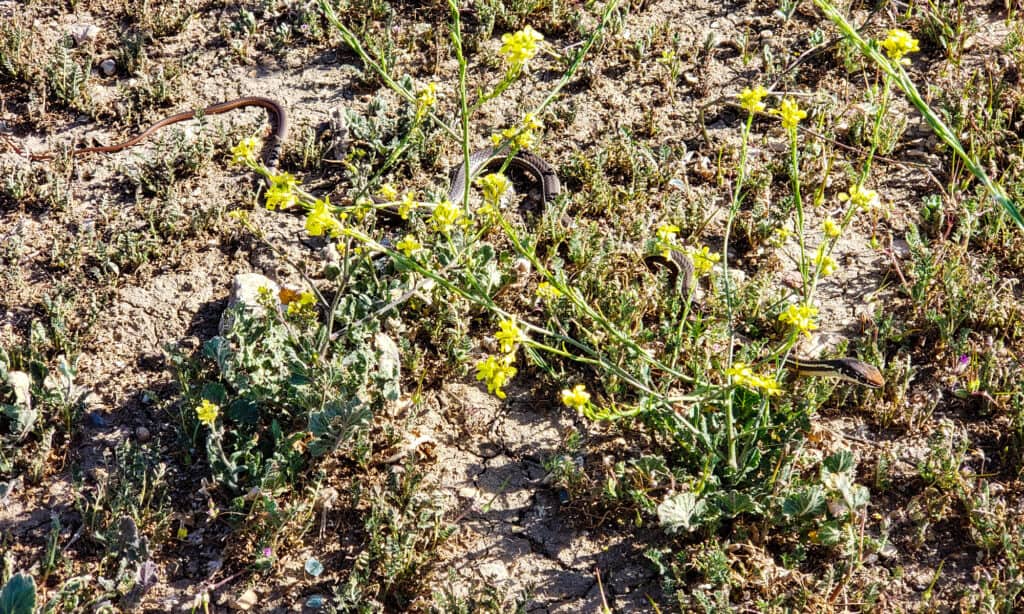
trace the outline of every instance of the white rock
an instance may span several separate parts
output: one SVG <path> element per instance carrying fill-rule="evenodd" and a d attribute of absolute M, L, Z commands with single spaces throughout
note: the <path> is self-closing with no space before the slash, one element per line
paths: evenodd
<path fill-rule="evenodd" d="M 116 63 L 111 57 L 102 61 L 99 66 L 100 70 L 104 76 L 112 76 L 116 71 Z"/>
<path fill-rule="evenodd" d="M 232 284 L 232 288 L 227 307 L 221 316 L 218 331 L 222 335 L 229 333 L 234 323 L 234 318 L 230 313 L 233 308 L 240 303 L 247 312 L 257 316 L 265 313 L 265 309 L 259 300 L 260 289 L 264 288 L 270 291 L 277 301 L 281 289 L 277 283 L 265 276 L 257 273 L 243 273 L 235 276 Z"/>
<path fill-rule="evenodd" d="M 80 46 L 87 42 L 94 40 L 100 31 L 97 25 L 80 23 L 70 26 L 69 33 L 75 41 L 76 45 Z"/>

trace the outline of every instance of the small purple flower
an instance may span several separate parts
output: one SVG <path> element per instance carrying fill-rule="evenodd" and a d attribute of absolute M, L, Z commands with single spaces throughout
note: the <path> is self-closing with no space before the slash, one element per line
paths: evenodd
<path fill-rule="evenodd" d="M 970 362 L 970 356 L 964 354 L 959 357 L 954 371 L 958 373 L 966 369 Z"/>
<path fill-rule="evenodd" d="M 272 556 L 272 549 L 269 547 L 265 547 L 262 552 L 264 558 L 269 558 Z"/>

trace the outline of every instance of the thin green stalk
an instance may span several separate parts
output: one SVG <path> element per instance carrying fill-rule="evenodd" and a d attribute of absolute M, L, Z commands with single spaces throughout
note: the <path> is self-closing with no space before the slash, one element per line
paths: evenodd
<path fill-rule="evenodd" d="M 900 64 L 892 61 L 880 52 L 875 41 L 866 41 L 860 34 L 828 0 L 813 0 L 819 9 L 836 25 L 846 38 L 857 46 L 863 55 L 868 57 L 901 88 L 908 99 L 918 110 L 936 134 L 948 145 L 986 189 L 994 200 L 999 203 L 1021 229 L 1024 229 L 1024 218 L 1016 205 L 998 184 L 991 180 L 981 165 L 974 160 L 963 148 L 955 134 L 928 105 L 918 91 L 915 85 Z"/>
<path fill-rule="evenodd" d="M 799 174 L 799 147 L 795 125 L 789 132 L 790 145 L 791 179 L 794 201 L 797 217 L 797 226 L 796 230 L 798 239 L 800 256 L 799 265 L 803 287 L 803 302 L 808 305 L 811 299 L 807 265 L 805 241 L 804 213 Z"/>
<path fill-rule="evenodd" d="M 733 363 L 735 331 L 733 325 L 734 298 L 732 294 L 731 284 L 728 266 L 728 248 L 732 227 L 742 201 L 742 194 L 745 184 L 747 168 L 746 164 L 748 152 L 749 137 L 752 125 L 754 114 L 749 113 L 741 137 L 741 148 L 737 181 L 733 191 L 733 197 L 723 239 L 722 259 L 723 277 L 723 284 L 730 340 L 727 359 L 727 366 L 731 367 Z M 738 469 L 735 421 L 733 406 L 734 393 L 731 388 L 726 399 L 726 431 L 728 450 L 728 462 L 730 469 L 734 471 Z"/>

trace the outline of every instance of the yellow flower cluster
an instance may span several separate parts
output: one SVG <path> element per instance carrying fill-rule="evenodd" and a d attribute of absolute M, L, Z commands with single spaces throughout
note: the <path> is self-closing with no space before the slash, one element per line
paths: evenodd
<path fill-rule="evenodd" d="M 499 331 L 494 334 L 499 346 L 500 357 L 490 356 L 476 364 L 477 380 L 486 382 L 489 392 L 503 399 L 505 395 L 501 388 L 516 374 L 517 370 L 512 366 L 519 343 L 526 340 L 526 336 L 518 326 L 514 319 L 509 318 L 499 322 Z"/>
<path fill-rule="evenodd" d="M 199 406 L 195 409 L 199 422 L 209 427 L 212 427 L 219 414 L 219 406 L 206 399 L 203 399 Z"/>
<path fill-rule="evenodd" d="M 411 212 L 416 209 L 419 205 L 415 198 L 415 194 L 412 192 L 406 192 L 403 196 L 398 208 L 398 213 L 402 220 L 408 220 Z M 395 195 L 397 198 L 397 193 Z"/>
<path fill-rule="evenodd" d="M 568 407 L 581 411 L 587 406 L 590 400 L 590 395 L 586 390 L 584 384 L 578 384 L 572 389 L 563 389 L 561 392 L 561 401 Z"/>
<path fill-rule="evenodd" d="M 669 258 L 671 250 L 676 249 L 677 239 L 680 229 L 677 225 L 669 224 L 663 224 L 657 228 L 656 233 L 657 247 L 662 257 Z"/>
<path fill-rule="evenodd" d="M 878 193 L 873 190 L 863 188 L 859 185 L 855 184 L 850 186 L 849 193 L 841 193 L 837 196 L 841 202 L 850 201 L 851 204 L 860 209 L 865 210 L 871 210 L 880 207 L 880 199 Z"/>
<path fill-rule="evenodd" d="M 536 291 L 537 296 L 544 300 L 550 301 L 562 296 L 562 292 L 556 287 L 547 281 L 543 281 L 538 284 Z"/>
<path fill-rule="evenodd" d="M 499 344 L 499 349 L 502 354 L 511 354 L 515 352 L 517 344 L 526 337 L 513 319 L 506 319 L 499 322 L 499 331 L 495 333 L 495 337 Z"/>
<path fill-rule="evenodd" d="M 839 237 L 841 233 L 841 229 L 837 223 L 831 218 L 826 218 L 823 223 L 824 234 L 828 237 L 833 239 Z"/>
<path fill-rule="evenodd" d="M 887 38 L 880 43 L 880 46 L 885 49 L 887 56 L 901 64 L 907 65 L 910 64 L 909 59 L 904 57 L 908 53 L 920 52 L 919 41 L 911 36 L 908 32 L 898 28 L 889 30 Z"/>
<path fill-rule="evenodd" d="M 485 203 L 486 203 L 496 208 L 500 199 L 511 187 L 511 183 L 507 177 L 500 173 L 491 173 L 482 177 L 477 180 L 477 185 L 483 192 Z"/>
<path fill-rule="evenodd" d="M 738 97 L 740 106 L 750 113 L 756 113 L 765 111 L 766 105 L 762 100 L 769 92 L 762 86 L 759 85 L 752 89 L 748 87 L 742 90 Z"/>
<path fill-rule="evenodd" d="M 435 106 L 437 101 L 436 92 L 436 83 L 431 82 L 417 93 L 416 102 L 417 103 L 416 116 L 417 121 L 423 118 L 429 110 Z"/>
<path fill-rule="evenodd" d="M 793 326 L 799 331 L 810 337 L 810 332 L 818 328 L 815 319 L 819 312 L 818 308 L 807 304 L 791 304 L 779 315 L 779 321 Z"/>
<path fill-rule="evenodd" d="M 814 261 L 815 266 L 819 268 L 822 276 L 827 276 L 833 274 L 838 268 L 837 262 L 830 256 L 825 253 L 825 246 L 824 244 L 818 247 Z"/>
<path fill-rule="evenodd" d="M 422 249 L 422 245 L 413 234 L 407 234 L 404 238 L 397 243 L 395 247 L 402 252 L 405 256 L 410 257 L 418 250 Z"/>
<path fill-rule="evenodd" d="M 527 67 L 529 61 L 535 57 L 539 50 L 539 43 L 545 40 L 543 36 L 527 24 L 523 29 L 511 34 L 507 33 L 502 36 L 501 54 L 509 64 L 509 72 L 513 73 Z"/>
<path fill-rule="evenodd" d="M 325 196 L 322 200 L 319 199 L 314 202 L 312 210 L 308 213 L 305 222 L 305 228 L 310 236 L 321 236 L 326 234 L 332 237 L 337 237 L 341 235 L 344 228 L 338 217 L 335 216 L 330 205 L 329 197 Z"/>
<path fill-rule="evenodd" d="M 750 366 L 742 362 L 735 362 L 733 366 L 727 369 L 726 373 L 736 385 L 743 386 L 751 389 L 763 391 L 767 395 L 772 396 L 780 394 L 781 390 L 776 380 L 772 377 L 754 373 Z"/>
<path fill-rule="evenodd" d="M 316 302 L 316 298 L 312 291 L 303 291 L 293 300 L 287 302 L 287 313 L 290 315 L 313 315 Z"/>
<path fill-rule="evenodd" d="M 391 183 L 383 183 L 378 189 L 377 195 L 384 200 L 391 202 L 397 200 L 398 196 L 398 191 Z"/>
<path fill-rule="evenodd" d="M 265 196 L 265 200 L 267 209 L 273 210 L 277 208 L 282 210 L 290 208 L 299 203 L 299 196 L 297 190 L 299 186 L 295 177 L 291 173 L 283 172 L 278 174 L 269 176 L 270 184 Z"/>
<path fill-rule="evenodd" d="M 492 355 L 477 363 L 476 368 L 477 372 L 476 379 L 485 382 L 489 393 L 495 394 L 499 399 L 505 399 L 506 395 L 502 388 L 517 372 L 516 368 L 512 366 L 514 359 L 514 354 L 509 354 L 498 358 Z"/>
<path fill-rule="evenodd" d="M 707 246 L 702 246 L 701 248 L 689 247 L 686 248 L 686 253 L 693 264 L 694 268 L 694 274 L 699 277 L 710 273 L 713 269 L 715 263 L 719 262 L 721 258 L 720 254 L 711 252 Z"/>
<path fill-rule="evenodd" d="M 232 157 L 231 164 L 248 165 L 256 165 L 256 152 L 259 142 L 255 137 L 248 137 L 240 141 L 236 146 L 231 149 Z"/>
<path fill-rule="evenodd" d="M 529 149 L 534 145 L 538 137 L 537 133 L 544 127 L 541 121 L 532 113 L 525 114 L 521 123 L 517 126 L 513 126 L 505 129 L 499 134 L 491 134 L 491 141 L 495 146 L 499 146 L 503 143 L 510 143 L 517 149 Z"/>
<path fill-rule="evenodd" d="M 779 108 L 772 112 L 779 115 L 783 126 L 787 130 L 794 130 L 799 122 L 803 119 L 807 117 L 807 113 L 801 109 L 795 99 L 791 98 L 786 98 L 781 103 Z"/>
<path fill-rule="evenodd" d="M 431 221 L 434 227 L 437 231 L 445 234 L 449 233 L 454 225 L 462 215 L 462 209 L 447 199 L 445 199 L 437 204 L 431 215 Z"/>

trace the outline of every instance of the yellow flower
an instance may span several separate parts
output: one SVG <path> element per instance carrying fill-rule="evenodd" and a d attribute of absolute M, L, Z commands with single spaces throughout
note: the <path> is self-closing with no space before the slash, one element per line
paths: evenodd
<path fill-rule="evenodd" d="M 232 157 L 231 164 L 256 164 L 256 157 L 255 153 L 258 146 L 258 140 L 254 137 L 248 137 L 240 141 L 236 146 L 231 149 Z"/>
<path fill-rule="evenodd" d="M 305 312 L 309 314 L 313 314 L 313 308 L 316 303 L 315 295 L 310 291 L 304 291 L 294 300 L 287 303 L 287 313 L 290 315 L 297 315 Z"/>
<path fill-rule="evenodd" d="M 920 51 L 919 46 L 919 41 L 911 36 L 908 32 L 898 28 L 889 30 L 887 38 L 880 43 L 880 46 L 884 48 L 889 58 L 906 65 L 910 64 L 909 59 L 903 57 L 904 55 Z"/>
<path fill-rule="evenodd" d="M 823 223 L 824 230 L 824 234 L 828 237 L 833 239 L 839 237 L 841 233 L 841 229 L 832 218 L 826 218 Z"/>
<path fill-rule="evenodd" d="M 869 210 L 877 208 L 880 204 L 880 199 L 878 193 L 873 190 L 863 188 L 855 184 L 850 187 L 850 194 L 844 193 L 838 194 L 838 198 L 841 202 L 850 201 L 855 207 L 865 210 Z"/>
<path fill-rule="evenodd" d="M 657 245 L 662 257 L 668 258 L 670 252 L 675 246 L 677 237 L 680 230 L 678 226 L 671 224 L 663 224 L 656 229 L 656 235 Z"/>
<path fill-rule="evenodd" d="M 486 360 L 481 361 L 476 364 L 477 373 L 476 378 L 479 381 L 484 381 L 488 388 L 488 392 L 495 394 L 498 398 L 502 399 L 506 398 L 506 394 L 502 390 L 503 387 L 517 372 L 516 368 L 511 365 L 514 359 L 514 354 L 509 354 L 499 359 L 493 356 L 488 356 Z"/>
<path fill-rule="evenodd" d="M 500 198 L 506 193 L 511 186 L 511 182 L 502 173 L 492 173 L 477 179 L 477 186 L 481 188 L 483 192 L 485 202 L 493 207 L 496 207 Z"/>
<path fill-rule="evenodd" d="M 810 336 L 810 332 L 819 328 L 813 318 L 819 313 L 818 308 L 805 304 L 797 305 L 791 303 L 779 317 L 779 321 L 784 323 L 793 325 L 798 331 Z"/>
<path fill-rule="evenodd" d="M 195 409 L 199 422 L 211 428 L 219 414 L 219 406 L 204 398 L 200 405 Z"/>
<path fill-rule="evenodd" d="M 408 192 L 403 195 L 401 203 L 399 205 L 398 210 L 399 216 L 403 219 L 408 219 L 411 212 L 418 207 L 418 203 L 415 199 L 415 194 L 412 192 Z"/>
<path fill-rule="evenodd" d="M 448 233 L 452 227 L 462 215 L 462 210 L 446 198 L 443 201 L 437 204 L 431 216 L 431 221 L 438 232 Z"/>
<path fill-rule="evenodd" d="M 780 116 L 783 127 L 788 130 L 795 129 L 799 121 L 807 117 L 807 113 L 801 109 L 795 99 L 791 98 L 786 98 L 781 103 L 779 108 L 773 111 Z"/>
<path fill-rule="evenodd" d="M 298 203 L 298 197 L 296 190 L 298 183 L 295 177 L 291 173 L 284 172 L 276 175 L 270 175 L 269 179 L 271 184 L 266 193 L 265 198 L 267 208 L 272 210 L 276 208 L 285 209 L 292 207 Z"/>
<path fill-rule="evenodd" d="M 524 130 L 535 131 L 539 130 L 543 128 L 543 123 L 532 113 L 526 113 L 523 117 L 521 124 Z"/>
<path fill-rule="evenodd" d="M 415 235 L 407 234 L 403 239 L 396 244 L 396 248 L 404 253 L 404 255 L 408 257 L 423 247 L 421 243 L 417 239 Z"/>
<path fill-rule="evenodd" d="M 546 281 L 543 281 L 538 284 L 536 291 L 537 296 L 545 300 L 553 300 L 563 295 L 562 293 L 558 288 Z"/>
<path fill-rule="evenodd" d="M 352 211 L 353 215 L 357 221 L 362 221 L 366 216 L 369 213 L 373 210 L 375 202 L 367 196 L 361 196 L 354 202 L 354 208 Z"/>
<path fill-rule="evenodd" d="M 517 343 L 525 339 L 525 335 L 518 327 L 514 319 L 506 319 L 499 322 L 499 326 L 500 330 L 494 335 L 499 344 L 499 348 L 502 354 L 510 354 L 514 352 Z"/>
<path fill-rule="evenodd" d="M 538 53 L 538 43 L 544 40 L 543 36 L 527 25 L 523 29 L 511 34 L 506 33 L 502 37 L 502 45 L 499 51 L 510 65 L 509 72 L 513 72 L 526 67 L 528 63 Z"/>
<path fill-rule="evenodd" d="M 692 261 L 694 268 L 694 273 L 697 277 L 710 273 L 713 269 L 715 263 L 719 262 L 721 258 L 720 254 L 711 252 L 707 246 L 703 246 L 699 249 L 694 247 L 687 247 L 685 251 L 687 255 Z"/>
<path fill-rule="evenodd" d="M 398 197 L 398 193 L 395 187 L 390 183 L 385 183 L 378 187 L 377 195 L 385 201 L 395 201 Z"/>
<path fill-rule="evenodd" d="M 565 405 L 578 411 L 582 410 L 589 402 L 591 396 L 586 390 L 584 384 L 578 384 L 572 389 L 563 389 L 561 392 L 561 400 Z"/>
<path fill-rule="evenodd" d="M 763 86 L 759 85 L 752 89 L 750 87 L 743 89 L 739 95 L 739 105 L 750 113 L 764 112 L 766 108 L 766 104 L 761 100 L 769 93 Z"/>
<path fill-rule="evenodd" d="M 416 116 L 417 120 L 422 118 L 429 110 L 435 106 L 437 101 L 436 92 L 436 83 L 431 82 L 423 89 L 418 92 L 417 97 L 417 105 Z"/>
<path fill-rule="evenodd" d="M 536 133 L 543 128 L 543 124 L 536 118 L 534 114 L 529 113 L 524 116 L 520 125 L 511 127 L 505 129 L 499 134 L 491 134 L 491 141 L 495 146 L 499 146 L 503 143 L 510 143 L 517 149 L 529 149 L 534 145 L 538 137 Z"/>
<path fill-rule="evenodd" d="M 824 244 L 818 248 L 814 261 L 815 266 L 819 268 L 822 276 L 828 276 L 835 272 L 838 268 L 836 261 L 828 255 L 824 254 Z"/>
<path fill-rule="evenodd" d="M 310 236 L 321 236 L 326 233 L 332 237 L 336 237 L 340 235 L 343 227 L 339 220 L 333 214 L 328 196 L 323 199 L 315 201 L 312 210 L 308 213 L 305 223 L 305 228 Z"/>
<path fill-rule="evenodd" d="M 674 243 L 680 229 L 678 226 L 670 224 L 664 224 L 659 226 L 656 232 L 658 240 L 663 243 Z"/>
<path fill-rule="evenodd" d="M 726 375 L 732 378 L 733 383 L 737 385 L 742 386 L 756 390 L 760 390 L 771 396 L 782 393 L 776 380 L 772 377 L 754 373 L 750 366 L 742 362 L 735 362 L 732 367 L 727 369 Z"/>

